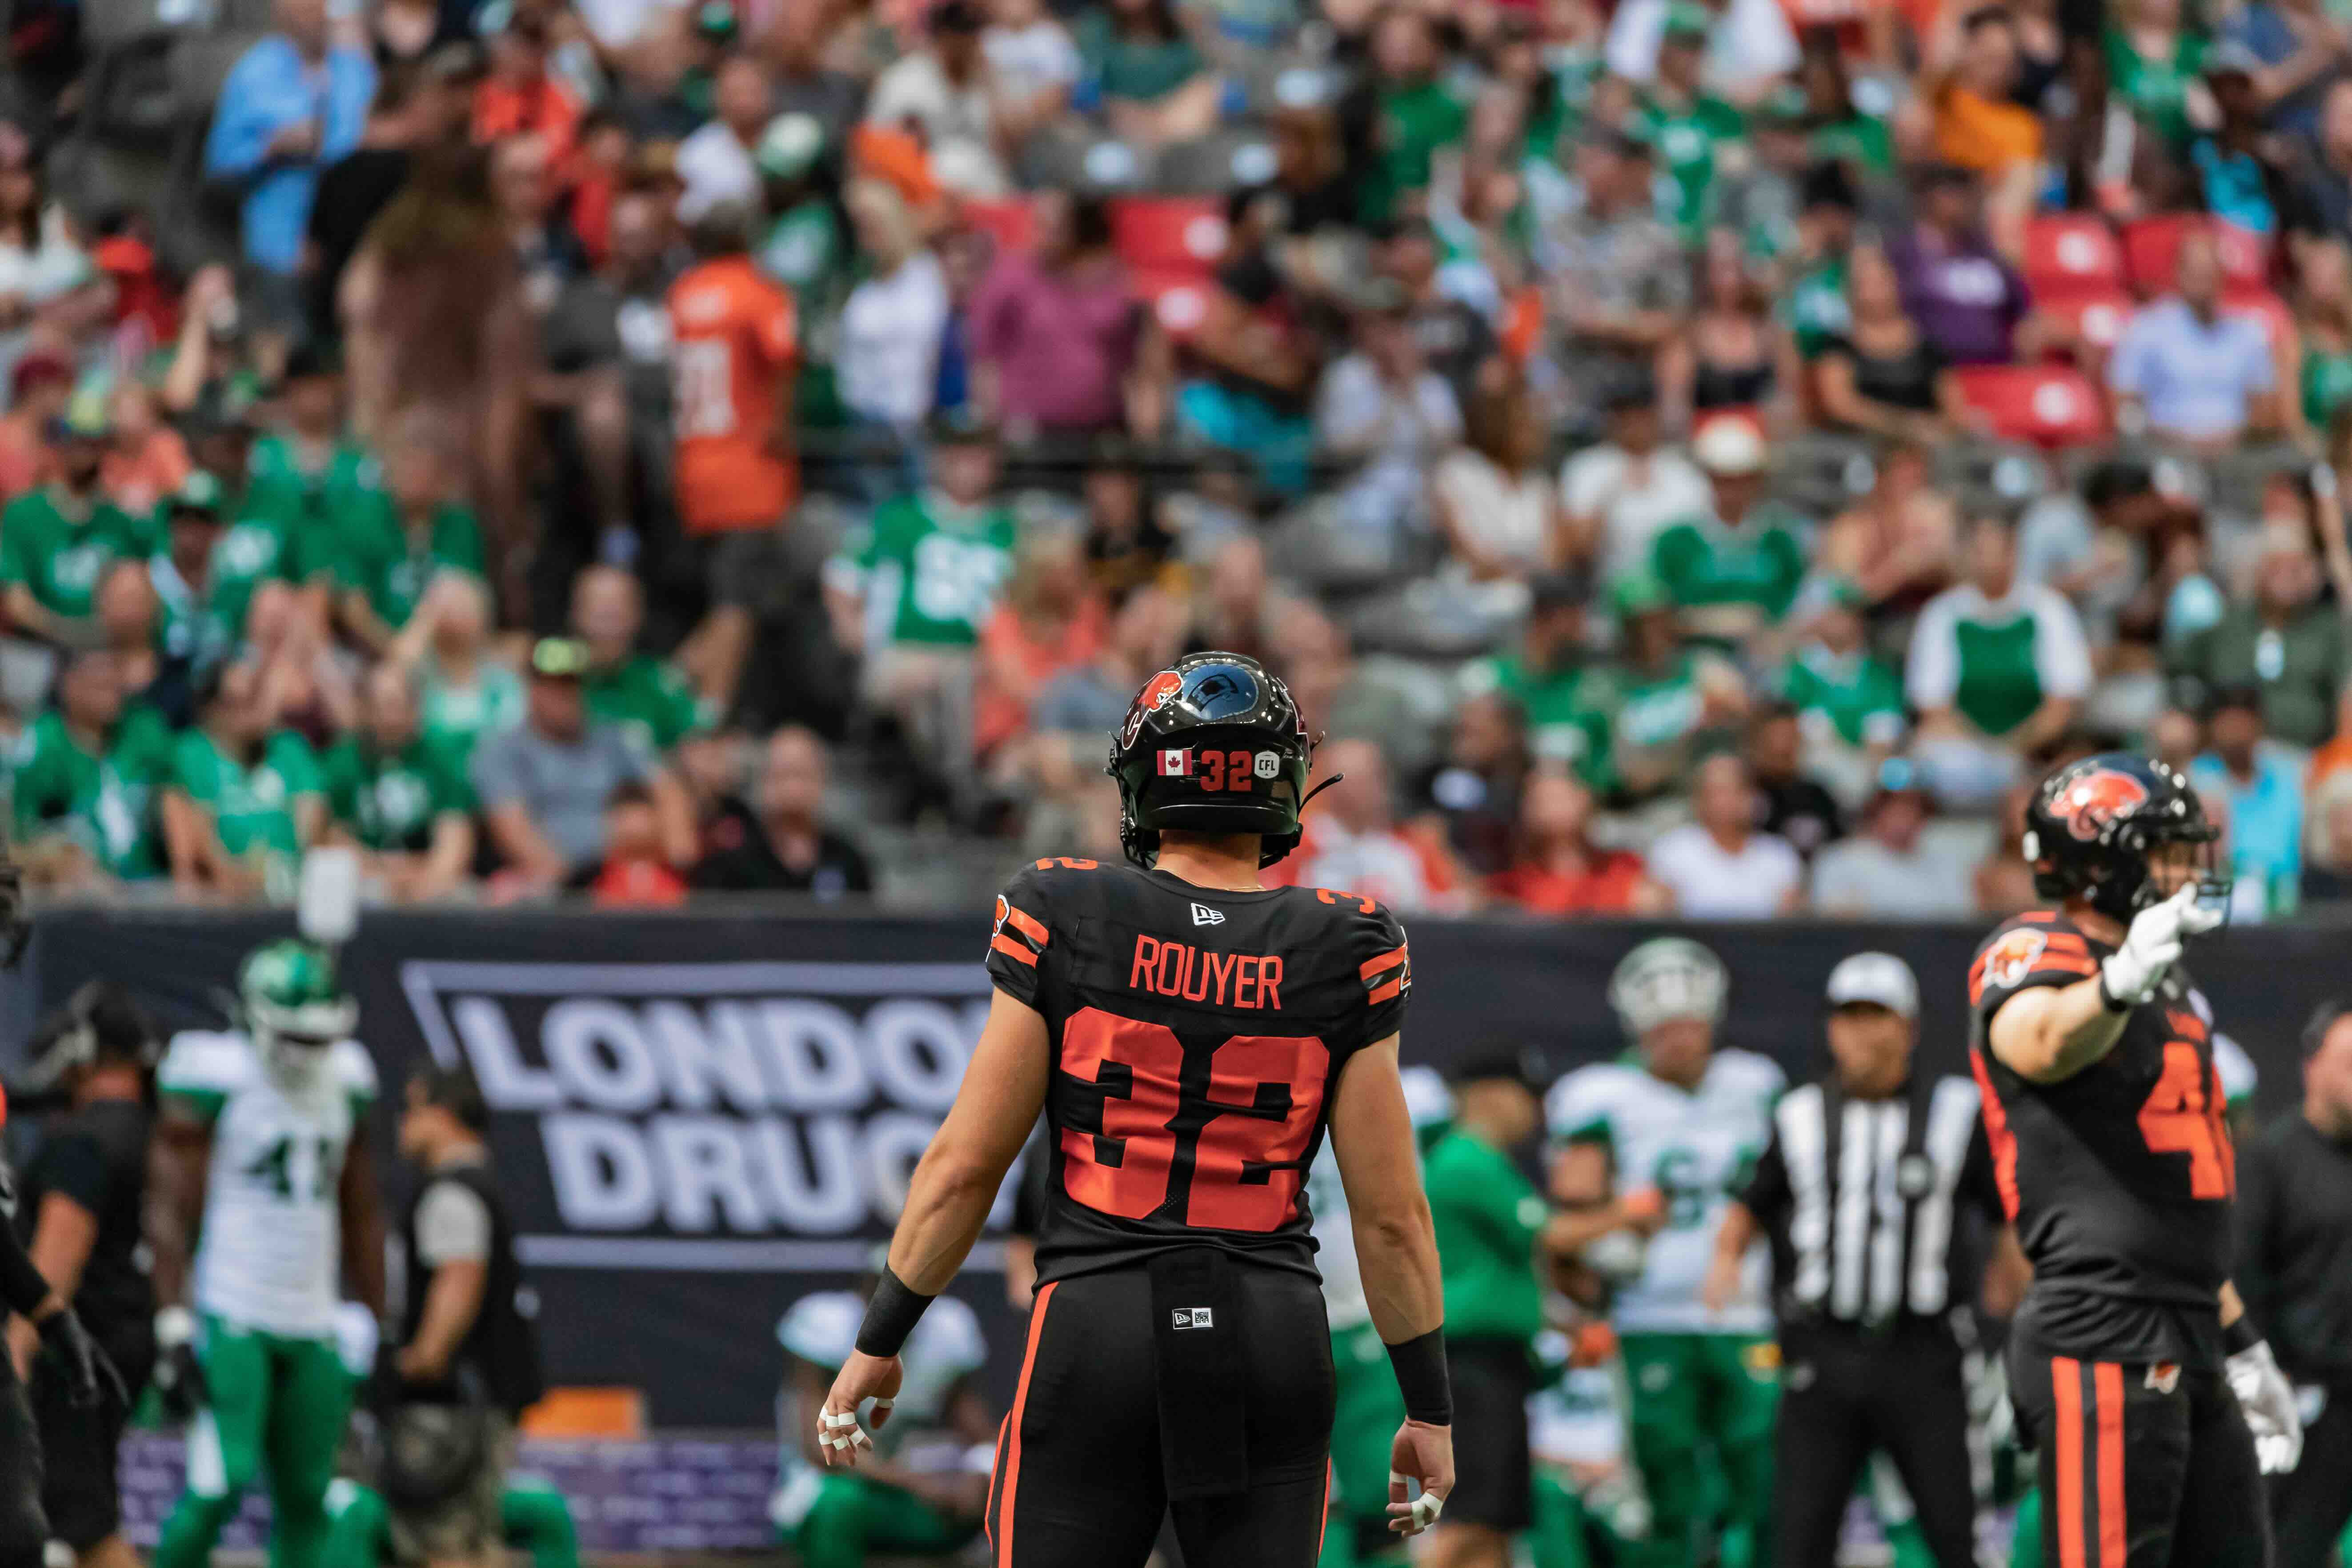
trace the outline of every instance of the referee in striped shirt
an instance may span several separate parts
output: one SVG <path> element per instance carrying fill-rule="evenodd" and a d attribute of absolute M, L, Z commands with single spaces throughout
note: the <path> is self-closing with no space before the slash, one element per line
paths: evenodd
<path fill-rule="evenodd" d="M 1885 1451 L 1911 1495 L 1920 1531 L 1940 1568 L 1974 1568 L 1974 1510 L 1961 1344 L 1950 1320 L 1967 1294 L 1955 1280 L 1984 1235 L 2006 1226 L 1974 1082 L 1967 1078 L 1921 1079 L 1911 1072 L 1918 1005 L 1916 980 L 1903 960 L 1880 952 L 1849 956 L 1832 972 L 1827 991 L 1830 1072 L 1789 1091 L 1775 1107 L 1773 1132 L 1745 1192 L 1727 1210 L 1704 1294 L 1730 1294 L 1743 1257 L 1760 1228 L 1769 1238 L 1782 1370 L 1774 1500 L 1777 1568 L 1832 1568 L 1847 1503 L 1873 1450 Z"/>

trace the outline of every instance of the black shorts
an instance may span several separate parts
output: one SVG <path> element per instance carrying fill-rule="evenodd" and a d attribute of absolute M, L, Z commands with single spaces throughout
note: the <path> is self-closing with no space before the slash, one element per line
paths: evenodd
<path fill-rule="evenodd" d="M 2272 1555 L 2263 1488 L 2250 1431 L 2221 1371 L 2165 1363 L 2120 1363 L 2053 1355 L 2012 1343 L 2009 1363 L 2011 1395 L 2022 1430 L 2035 1445 L 2042 1506 L 2042 1559 L 2049 1568 L 2266 1568 Z"/>
<path fill-rule="evenodd" d="M 1162 1329 L 1169 1299 L 1143 1268 L 1128 1268 L 1058 1280 L 1038 1288 L 1014 1400 L 1002 1429 L 986 1517 L 991 1568 L 1142 1568 L 1165 1516 L 1171 1518 L 1186 1563 L 1218 1568 L 1313 1568 L 1319 1552 L 1328 1489 L 1328 1444 L 1336 1391 L 1321 1292 L 1314 1279 L 1289 1271 L 1230 1264 L 1230 1293 L 1204 1328 Z M 1240 1490 L 1195 1496 L 1203 1466 L 1234 1465 Z"/>
<path fill-rule="evenodd" d="M 0 1353 L 0 1568 L 41 1568 L 48 1532 L 41 1501 L 45 1459 L 25 1390 L 16 1376 L 12 1358 Z M 0 1310 L 0 1323 L 6 1322 L 6 1313 Z"/>
<path fill-rule="evenodd" d="M 30 1396 L 46 1460 L 42 1497 L 51 1535 L 81 1553 L 117 1532 L 121 1524 L 118 1449 L 130 1412 L 110 1397 L 94 1405 L 76 1406 L 68 1397 L 64 1381 L 46 1354 L 35 1362 Z M 141 1335 L 126 1342 L 111 1340 L 103 1344 L 128 1390 L 143 1390 L 152 1369 L 152 1342 Z"/>
<path fill-rule="evenodd" d="M 1444 1521 L 1479 1525 L 1500 1532 L 1516 1532 L 1530 1527 L 1532 1475 L 1527 1402 L 1534 1385 L 1534 1373 L 1526 1345 L 1515 1341 L 1466 1339 L 1447 1342 L 1446 1350 L 1454 1411 L 1453 1431 L 1457 1481 L 1442 1512 Z"/>

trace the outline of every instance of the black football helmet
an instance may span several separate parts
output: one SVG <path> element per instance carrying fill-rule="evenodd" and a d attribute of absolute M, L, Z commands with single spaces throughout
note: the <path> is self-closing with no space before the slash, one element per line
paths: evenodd
<path fill-rule="evenodd" d="M 1106 771 L 1117 783 L 1121 801 L 1121 844 L 1129 860 L 1149 868 L 1164 830 L 1261 836 L 1261 867 L 1280 860 L 1297 846 L 1313 748 L 1299 708 L 1286 684 L 1247 656 L 1214 651 L 1190 655 L 1150 678 L 1138 694 L 1112 743 Z"/>
<path fill-rule="evenodd" d="M 2231 880 L 2219 861 L 2219 830 L 2207 819 L 2198 795 L 2180 773 L 2163 763 L 2134 753 L 2117 752 L 2096 754 L 2060 768 L 2042 781 L 2027 810 L 2023 850 L 2034 871 L 2037 894 L 2050 900 L 2079 898 L 2114 919 L 2126 921 L 2160 897 L 2148 876 L 2148 857 L 2161 844 L 2188 843 L 2204 847 L 2198 877 L 2203 897 L 2226 904 Z"/>

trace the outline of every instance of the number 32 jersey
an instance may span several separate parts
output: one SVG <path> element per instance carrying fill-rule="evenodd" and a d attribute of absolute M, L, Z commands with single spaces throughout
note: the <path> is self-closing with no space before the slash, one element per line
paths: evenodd
<path fill-rule="evenodd" d="M 2034 1270 L 2019 1331 L 2040 1352 L 2125 1362 L 2179 1361 L 2207 1366 L 2219 1362 L 2217 1292 L 2228 1276 L 2234 1157 L 2213 1050 L 2210 1010 L 2181 966 L 2175 963 L 2154 999 L 2133 1009 L 2116 1046 L 2095 1064 L 2056 1084 L 2032 1084 L 1993 1058 L 1988 1040 L 1990 1021 L 2002 1004 L 2024 988 L 2069 985 L 2093 975 L 2112 947 L 2089 936 L 2062 913 L 2027 911 L 2000 925 L 1981 945 L 1969 973 L 1973 1059 L 2001 1199 Z"/>
<path fill-rule="evenodd" d="M 1198 888 L 1165 873 L 1067 859 L 1041 861 L 1019 875 L 998 899 L 987 966 L 997 988 L 1045 1016 L 1054 1060 L 1045 1105 L 1051 1167 L 1036 1254 L 1041 1282 L 1136 1264 L 1173 1247 L 1213 1244 L 1249 1261 L 1316 1276 L 1305 1175 L 1324 1136 L 1330 1096 L 1351 1053 L 1399 1031 L 1412 981 L 1402 927 L 1375 900 L 1311 887 L 1233 891 Z"/>

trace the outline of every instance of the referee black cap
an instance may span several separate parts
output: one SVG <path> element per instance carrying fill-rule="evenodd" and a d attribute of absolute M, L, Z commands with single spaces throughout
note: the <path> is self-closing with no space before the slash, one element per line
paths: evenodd
<path fill-rule="evenodd" d="M 1510 1081 L 1539 1095 L 1545 1080 L 1539 1058 L 1528 1047 L 1513 1041 L 1490 1041 L 1473 1048 L 1447 1071 L 1447 1082 L 1455 1087 L 1485 1081 Z"/>

